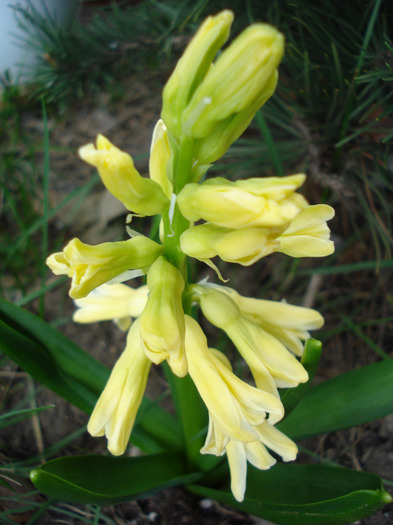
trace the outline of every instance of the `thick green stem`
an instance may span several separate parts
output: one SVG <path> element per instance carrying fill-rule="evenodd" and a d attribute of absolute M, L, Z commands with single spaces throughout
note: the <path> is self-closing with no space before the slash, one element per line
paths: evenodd
<path fill-rule="evenodd" d="M 176 156 L 175 154 L 174 168 L 173 179 L 174 189 L 174 193 L 178 194 L 181 190 L 191 179 L 191 172 L 193 160 L 193 149 L 194 145 L 192 140 L 189 138 L 181 138 L 178 151 Z"/>
<path fill-rule="evenodd" d="M 165 363 L 164 369 L 171 389 L 176 411 L 180 421 L 180 426 L 182 431 L 185 449 L 189 468 L 194 468 L 198 463 L 200 450 L 203 445 L 208 422 L 207 411 L 195 386 L 190 376 L 180 378 L 174 375 Z"/>
<path fill-rule="evenodd" d="M 182 275 L 187 285 L 187 278 L 186 257 L 180 248 L 180 237 L 183 232 L 188 229 L 190 224 L 188 220 L 183 217 L 176 204 L 173 215 L 172 222 L 167 214 L 164 219 L 164 237 L 163 241 L 164 245 L 164 254 L 168 260 L 172 264 L 177 267 L 182 274 Z"/>
<path fill-rule="evenodd" d="M 166 364 L 165 369 L 170 386 L 176 410 L 180 423 L 185 450 L 190 467 L 195 466 L 199 457 L 199 450 L 203 444 L 205 429 L 207 425 L 207 413 L 196 388 L 190 376 L 180 378 L 174 375 Z M 185 283 L 185 292 L 183 296 L 183 308 L 186 315 L 191 315 L 191 296 L 187 293 L 188 279 L 187 256 L 181 251 L 180 240 L 181 234 L 190 227 L 190 223 L 181 213 L 175 201 L 170 209 L 163 214 L 164 235 L 163 240 L 165 258 L 181 272 Z M 193 142 L 189 139 L 182 139 L 175 153 L 173 179 L 174 194 L 177 196 L 184 186 L 191 181 L 191 174 L 193 159 Z"/>
<path fill-rule="evenodd" d="M 172 217 L 167 213 L 163 216 L 164 224 L 164 253 L 168 260 L 180 270 L 187 285 L 187 276 L 186 257 L 180 248 L 180 237 L 183 232 L 189 228 L 190 222 L 183 217 L 176 203 L 175 203 Z M 187 138 L 181 140 L 175 154 L 173 179 L 174 193 L 176 196 L 190 180 L 193 158 L 193 142 Z"/>

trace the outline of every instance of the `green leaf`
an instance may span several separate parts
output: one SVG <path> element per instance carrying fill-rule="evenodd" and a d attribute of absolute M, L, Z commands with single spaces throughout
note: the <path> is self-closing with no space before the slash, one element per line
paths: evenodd
<path fill-rule="evenodd" d="M 277 425 L 280 430 L 294 439 L 298 439 L 349 427 L 367 422 L 387 415 L 393 412 L 393 359 L 387 359 L 349 372 L 336 377 L 316 386 L 310 390 L 287 418 Z"/>
<path fill-rule="evenodd" d="M 36 408 L 28 409 L 14 410 L 1 415 L 0 416 L 0 429 L 16 424 L 24 420 L 29 418 L 35 414 L 49 409 L 54 408 L 55 405 L 47 405 L 49 406 L 44 406 Z"/>
<path fill-rule="evenodd" d="M 90 414 L 99 396 L 105 385 L 110 373 L 109 369 L 91 356 L 57 330 L 35 315 L 7 301 L 0 299 L 0 349 L 35 379 L 85 412 Z M 180 448 L 182 443 L 176 419 L 152 401 L 144 397 L 132 435 L 133 442 L 147 452 L 156 452 L 171 448 Z"/>
<path fill-rule="evenodd" d="M 310 388 L 310 385 L 315 374 L 322 354 L 322 343 L 315 339 L 310 339 L 307 340 L 301 362 L 308 373 L 309 379 L 306 383 L 300 384 L 296 388 L 288 389 L 283 393 L 281 395 L 281 399 L 284 405 L 286 416 L 291 412 L 304 396 Z"/>
<path fill-rule="evenodd" d="M 381 480 L 374 474 L 335 467 L 319 465 L 293 465 L 279 464 L 267 471 L 261 471 L 249 466 L 246 496 L 243 502 L 236 502 L 229 490 L 218 490 L 199 485 L 190 485 L 189 490 L 204 497 L 212 498 L 251 514 L 274 522 L 281 525 L 335 525 L 346 524 L 370 515 L 392 501 L 392 497 L 382 489 Z"/>
<path fill-rule="evenodd" d="M 85 387 L 82 382 L 74 379 L 71 374 L 67 374 L 53 357 L 47 348 L 37 342 L 33 339 L 26 336 L 0 320 L 0 349 L 18 364 L 18 366 L 28 372 L 32 377 L 86 412 L 90 412 L 99 393 Z M 78 365 L 76 362 L 74 370 L 78 370 Z M 45 336 L 45 329 L 41 335 Z"/>
<path fill-rule="evenodd" d="M 195 482 L 201 477 L 201 473 L 191 473 L 186 471 L 185 462 L 181 456 L 174 453 L 163 453 L 151 455 L 134 457 L 120 457 L 91 455 L 85 456 L 64 457 L 50 461 L 30 472 L 31 480 L 38 489 L 52 497 L 63 500 L 77 503 L 104 504 L 111 504 L 148 496 L 153 493 L 176 485 Z"/>
<path fill-rule="evenodd" d="M 43 320 L 20 307 L 4 300 L 0 300 L 0 349 L 37 380 L 46 386 L 86 412 L 90 412 L 105 384 L 109 374 L 108 369 Z"/>

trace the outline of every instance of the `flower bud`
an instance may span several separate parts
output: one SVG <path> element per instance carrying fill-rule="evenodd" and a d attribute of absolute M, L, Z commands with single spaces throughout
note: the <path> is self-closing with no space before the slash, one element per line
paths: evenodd
<path fill-rule="evenodd" d="M 265 89 L 255 101 L 244 109 L 234 114 L 229 115 L 226 119 L 218 121 L 212 132 L 207 137 L 195 141 L 195 157 L 202 166 L 208 165 L 214 162 L 223 156 L 229 148 L 246 129 L 249 125 L 254 117 L 257 111 L 273 94 L 275 90 L 278 78 L 277 72 L 266 85 Z"/>
<path fill-rule="evenodd" d="M 254 108 L 255 112 L 260 107 L 255 107 L 256 99 L 262 104 L 272 92 L 272 86 L 277 80 L 277 68 L 282 58 L 284 51 L 284 36 L 274 28 L 266 24 L 254 24 L 243 31 L 219 57 L 195 92 L 183 115 L 183 129 L 187 135 L 197 139 L 208 137 L 214 130 L 217 123 L 250 107 Z"/>
<path fill-rule="evenodd" d="M 150 152 L 149 167 L 150 178 L 160 185 L 168 199 L 170 199 L 173 191 L 173 186 L 170 177 L 172 176 L 171 163 L 173 161 L 171 149 L 168 138 L 167 130 L 164 122 L 160 119 L 157 123 L 154 129 L 153 134 Z"/>
<path fill-rule="evenodd" d="M 92 144 L 87 144 L 79 149 L 79 156 L 86 162 L 97 168 L 100 176 L 105 186 L 116 198 L 122 202 L 127 209 L 136 213 L 142 216 L 160 213 L 169 206 L 169 201 L 159 184 L 153 180 L 141 176 L 135 168 L 131 156 L 117 148 L 107 139 L 103 135 L 98 135 L 96 142 L 96 147 Z"/>
<path fill-rule="evenodd" d="M 233 19 L 233 13 L 227 9 L 217 15 L 208 17 L 201 26 L 189 44 L 164 88 L 163 95 L 163 107 L 161 116 L 170 133 L 178 140 L 182 133 L 182 113 L 198 87 L 205 77 L 217 52 L 227 39 Z"/>
<path fill-rule="evenodd" d="M 162 256 L 153 263 L 147 274 L 147 282 L 149 290 L 149 297 L 145 308 L 140 318 L 140 332 L 146 355 L 153 363 L 158 364 L 167 359 L 174 373 L 182 378 L 187 372 L 187 365 L 184 347 L 185 324 L 182 303 L 182 293 L 184 289 L 184 281 L 179 271 Z"/>
<path fill-rule="evenodd" d="M 93 246 L 83 243 L 77 238 L 72 239 L 65 247 L 63 251 L 52 254 L 47 259 L 47 264 L 56 275 L 67 275 L 72 278 L 71 288 L 69 294 L 74 300 L 84 297 L 94 289 L 130 269 L 144 269 L 150 266 L 162 252 L 163 247 L 144 236 L 137 236 L 126 241 L 108 242 Z"/>
<path fill-rule="evenodd" d="M 233 182 L 220 177 L 208 180 L 199 185 L 194 183 L 187 184 L 178 195 L 177 203 L 184 217 L 193 222 L 203 219 L 216 225 L 228 228 L 260 227 L 265 228 L 287 227 L 289 222 L 298 215 L 301 210 L 307 206 L 307 201 L 299 194 L 293 192 L 302 185 L 306 175 L 299 174 L 286 177 L 255 178 Z"/>
<path fill-rule="evenodd" d="M 260 259 L 276 251 L 279 245 L 275 238 L 280 233 L 274 233 L 274 229 L 254 228 L 248 228 L 233 230 L 216 226 L 209 223 L 191 227 L 182 234 L 180 240 L 180 245 L 183 252 L 190 256 L 203 261 L 218 256 L 224 261 L 249 266 L 253 264 Z"/>

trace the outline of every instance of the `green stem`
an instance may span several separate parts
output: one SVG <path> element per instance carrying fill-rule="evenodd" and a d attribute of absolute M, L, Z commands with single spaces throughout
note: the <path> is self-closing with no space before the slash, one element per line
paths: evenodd
<path fill-rule="evenodd" d="M 189 138 L 181 138 L 179 145 L 178 153 L 175 157 L 174 168 L 173 180 L 174 186 L 174 193 L 178 194 L 182 189 L 191 179 L 191 172 L 193 160 L 193 141 Z"/>
<path fill-rule="evenodd" d="M 164 228 L 164 254 L 169 261 L 180 270 L 187 285 L 187 276 L 186 257 L 180 248 L 180 237 L 183 232 L 189 228 L 190 222 L 184 218 L 176 203 L 171 220 L 167 211 L 163 216 Z M 173 176 L 174 194 L 177 196 L 184 186 L 190 181 L 193 158 L 193 143 L 191 139 L 187 138 L 181 138 L 178 149 L 175 155 Z"/>
<path fill-rule="evenodd" d="M 182 274 L 182 275 L 187 285 L 187 279 L 186 256 L 180 249 L 180 237 L 183 232 L 189 228 L 190 224 L 188 220 L 184 218 L 176 203 L 172 221 L 170 221 L 168 213 L 163 214 L 164 230 L 164 237 L 163 241 L 164 247 L 164 254 L 168 261 L 176 267 L 177 267 Z"/>
<path fill-rule="evenodd" d="M 176 412 L 179 418 L 185 450 L 189 468 L 194 468 L 198 462 L 200 449 L 203 445 L 205 437 L 207 424 L 207 411 L 203 404 L 199 394 L 190 376 L 180 378 L 174 375 L 167 364 L 165 362 L 164 369 L 170 386 L 175 406 Z"/>
<path fill-rule="evenodd" d="M 166 363 L 164 367 L 169 384 L 180 424 L 185 451 L 190 468 L 195 466 L 199 457 L 199 451 L 203 444 L 205 429 L 207 425 L 207 413 L 199 394 L 190 376 L 180 378 L 173 374 Z M 180 249 L 180 236 L 190 227 L 190 223 L 183 215 L 175 202 L 172 217 L 169 210 L 163 214 L 164 236 L 163 241 L 165 258 L 181 272 L 185 283 L 185 292 L 183 296 L 183 308 L 185 314 L 190 315 L 191 311 L 191 296 L 187 293 L 188 283 L 187 257 Z M 193 142 L 189 139 L 182 138 L 175 153 L 173 177 L 174 194 L 178 195 L 184 186 L 190 182 L 193 159 Z"/>

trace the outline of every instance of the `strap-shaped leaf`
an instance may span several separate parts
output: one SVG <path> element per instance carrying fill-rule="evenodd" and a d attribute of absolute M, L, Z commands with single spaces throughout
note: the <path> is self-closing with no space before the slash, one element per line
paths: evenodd
<path fill-rule="evenodd" d="M 137 457 L 120 457 L 89 455 L 85 456 L 64 457 L 50 461 L 32 471 L 30 475 L 32 481 L 37 488 L 50 496 L 58 499 L 77 503 L 106 504 L 111 504 L 148 496 L 153 493 L 176 485 L 195 482 L 201 477 L 201 473 L 193 473 L 187 472 L 184 459 L 175 453 L 163 453 Z"/>
<path fill-rule="evenodd" d="M 387 415 L 393 412 L 393 359 L 388 359 L 354 370 L 336 377 L 314 387 L 308 392 L 288 417 L 278 425 L 281 431 L 293 438 L 297 439 L 358 425 Z"/>
<path fill-rule="evenodd" d="M 0 349 L 35 379 L 85 412 L 91 412 L 109 376 L 109 369 L 91 356 L 57 330 L 35 315 L 7 301 L 0 299 Z M 157 452 L 169 448 L 180 448 L 182 443 L 177 420 L 152 401 L 145 398 L 142 402 L 132 436 L 134 442 L 147 452 Z"/>
<path fill-rule="evenodd" d="M 392 496 L 383 490 L 380 479 L 374 474 L 336 467 L 320 465 L 293 465 L 279 464 L 267 471 L 261 471 L 249 466 L 246 495 L 244 501 L 240 503 L 235 500 L 229 490 L 218 490 L 199 485 L 193 485 L 189 487 L 191 491 L 202 496 L 212 498 L 241 510 L 281 525 L 335 525 L 346 524 L 370 515 L 392 501 Z"/>
<path fill-rule="evenodd" d="M 322 343 L 315 339 L 310 338 L 306 342 L 303 355 L 301 359 L 301 363 L 307 371 L 309 376 L 307 383 L 301 383 L 295 388 L 286 389 L 283 393 L 282 389 L 280 396 L 285 408 L 285 413 L 287 416 L 291 412 L 304 396 L 310 388 L 310 385 L 315 374 L 322 354 Z"/>
<path fill-rule="evenodd" d="M 4 428 L 18 423 L 28 418 L 29 418 L 38 413 L 49 409 L 54 408 L 54 405 L 49 405 L 30 409 L 26 409 L 16 410 L 10 411 L 1 415 L 0 416 L 0 430 Z"/>

